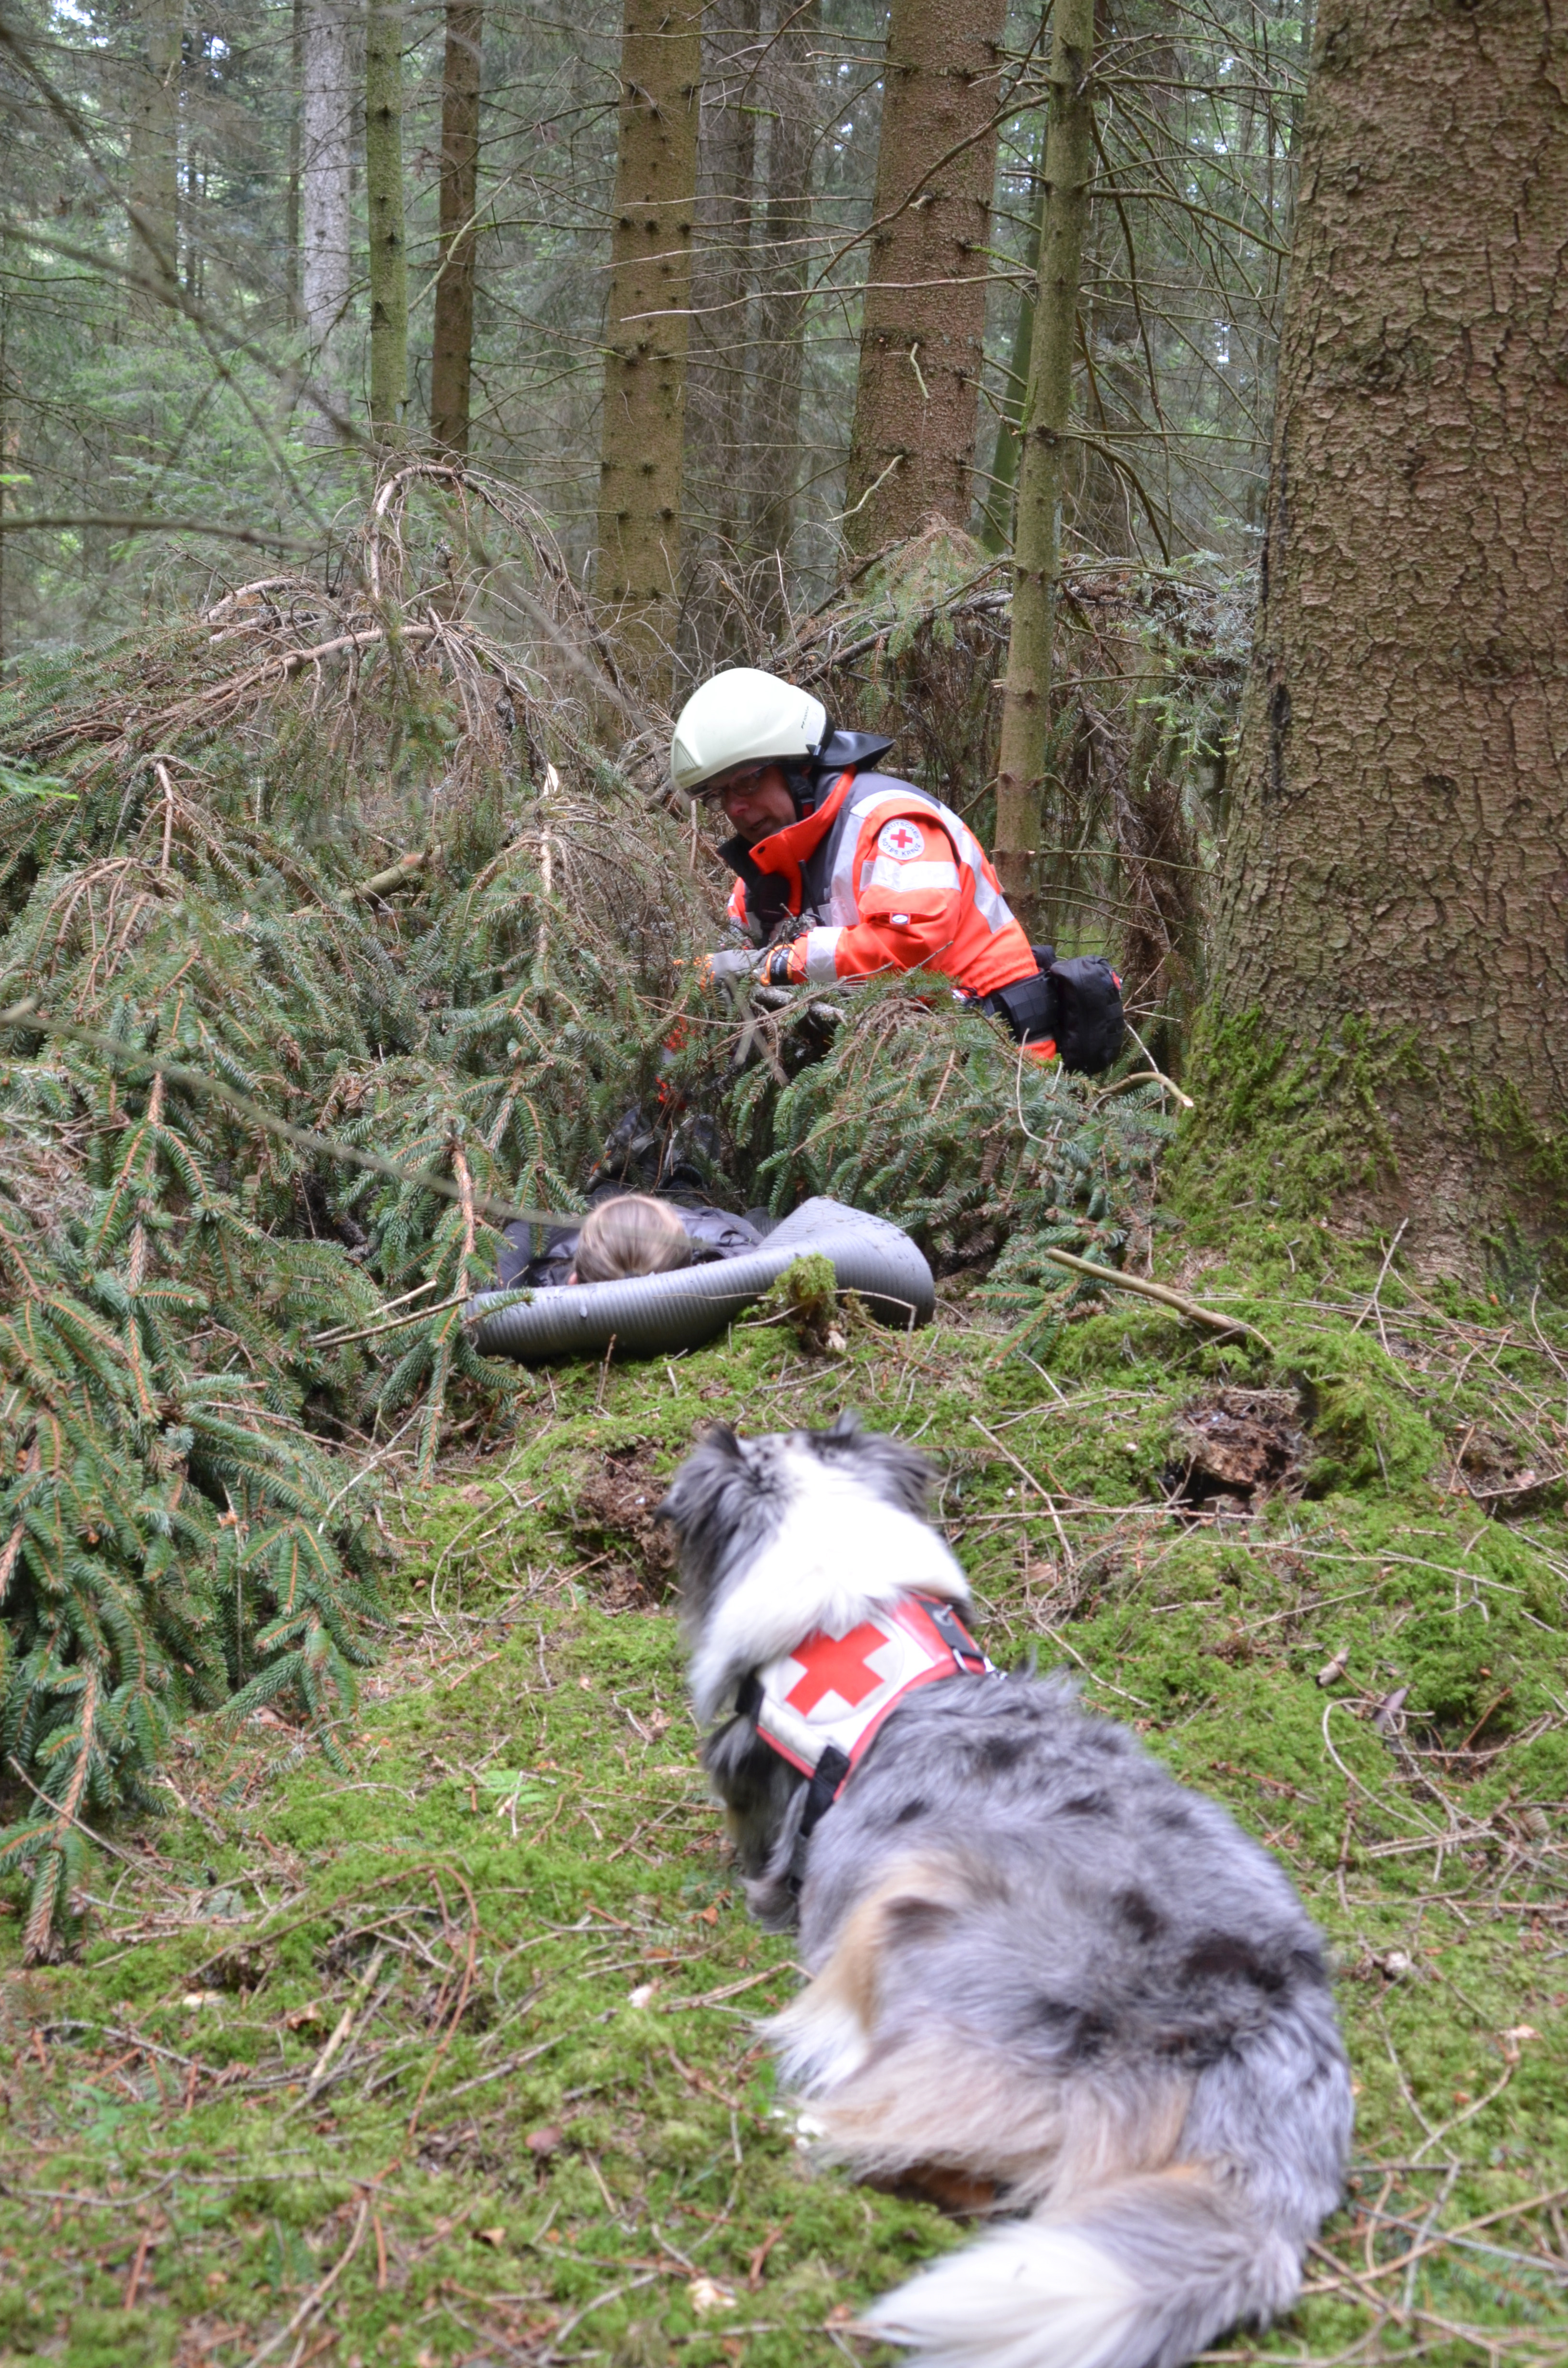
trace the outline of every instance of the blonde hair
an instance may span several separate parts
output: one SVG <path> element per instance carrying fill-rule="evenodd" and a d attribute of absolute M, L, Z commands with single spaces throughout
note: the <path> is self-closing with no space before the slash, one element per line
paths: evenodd
<path fill-rule="evenodd" d="M 665 1271 L 688 1265 L 692 1245 L 673 1205 L 645 1194 L 623 1194 L 600 1203 L 588 1213 L 579 1235 L 574 1258 L 574 1276 L 580 1284 Z"/>

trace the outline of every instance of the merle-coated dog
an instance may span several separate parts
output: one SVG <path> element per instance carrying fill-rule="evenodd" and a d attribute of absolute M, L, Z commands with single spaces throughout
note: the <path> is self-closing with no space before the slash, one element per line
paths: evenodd
<path fill-rule="evenodd" d="M 987 2232 L 870 2307 L 863 2328 L 951 2368 L 1176 2368 L 1237 2321 L 1269 2319 L 1295 2298 L 1304 2248 L 1339 2196 L 1351 2126 L 1351 2090 L 1320 1938 L 1278 1865 L 1218 1804 L 1178 1785 L 1122 1727 L 1083 1712 L 1064 1678 L 954 1674 L 902 1697 L 807 1839 L 809 1770 L 771 1745 L 757 1677 L 811 1640 L 841 1640 L 916 1596 L 949 1627 L 969 1600 L 964 1575 L 927 1518 L 928 1468 L 914 1452 L 845 1417 L 831 1429 L 745 1440 L 717 1429 L 681 1467 L 662 1508 L 678 1534 L 691 1693 L 710 1734 L 704 1759 L 728 1816 L 754 1911 L 775 1929 L 798 1919 L 809 1984 L 769 2029 L 824 2151 L 871 2179 L 960 2181 L 994 2200 Z"/>

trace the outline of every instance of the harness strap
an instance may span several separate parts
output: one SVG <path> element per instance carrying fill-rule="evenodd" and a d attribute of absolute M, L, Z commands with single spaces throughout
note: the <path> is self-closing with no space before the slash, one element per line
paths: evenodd
<path fill-rule="evenodd" d="M 987 1658 L 949 1604 L 939 1599 L 923 1597 L 921 1600 L 926 1612 L 944 1643 L 952 1654 L 960 1672 L 969 1675 L 995 1674 Z"/>
<path fill-rule="evenodd" d="M 839 1741 L 825 1739 L 814 1759 L 801 1757 L 768 1728 L 780 1709 L 765 1684 L 778 1665 L 749 1671 L 738 1684 L 735 1700 L 736 1714 L 752 1722 L 759 1740 L 804 1778 L 804 1798 L 787 1883 L 798 1893 L 805 1875 L 808 1839 L 841 1793 L 855 1766 L 892 1709 L 912 1691 L 924 1683 L 955 1676 L 1000 1676 L 950 1604 L 940 1599 L 913 1589 L 908 1600 L 916 1607 L 940 1648 L 950 1657 L 950 1668 L 928 1661 L 916 1674 L 907 1675 L 890 1699 L 883 1699 L 846 1750 Z M 806 1638 L 787 1659 L 795 1663 L 833 1640 L 824 1634 Z"/>
<path fill-rule="evenodd" d="M 806 1800 L 799 1832 L 799 1840 L 805 1841 L 836 1799 L 850 1771 L 851 1764 L 847 1755 L 837 1746 L 830 1744 L 824 1749 L 807 1787 Z"/>

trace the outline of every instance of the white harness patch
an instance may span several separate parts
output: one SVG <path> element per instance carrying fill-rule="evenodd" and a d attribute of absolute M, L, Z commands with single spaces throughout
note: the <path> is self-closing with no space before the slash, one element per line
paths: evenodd
<path fill-rule="evenodd" d="M 928 1682 L 961 1674 L 998 1674 L 949 1606 L 935 1599 L 909 1594 L 877 1609 L 840 1636 L 822 1630 L 755 1673 L 761 1698 L 752 1713 L 762 1738 L 800 1771 L 812 1776 L 830 1747 L 852 1768 L 859 1760 L 891 1711 L 913 1690 Z"/>

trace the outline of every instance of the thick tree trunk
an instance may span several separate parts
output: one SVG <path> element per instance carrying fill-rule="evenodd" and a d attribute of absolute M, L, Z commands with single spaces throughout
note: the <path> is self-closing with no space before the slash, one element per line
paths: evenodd
<path fill-rule="evenodd" d="M 746 377 L 752 348 L 748 314 L 752 283 L 752 221 L 756 189 L 759 0 L 708 0 L 703 41 L 703 91 L 699 131 L 686 427 L 686 515 L 688 532 L 700 521 L 722 561 L 732 564 L 742 531 L 749 457 L 744 450 Z"/>
<path fill-rule="evenodd" d="M 402 150 L 403 109 L 402 52 L 404 29 L 403 0 L 369 0 L 366 34 L 365 139 L 370 313 L 369 355 L 369 404 L 372 432 L 384 444 L 399 439 L 407 389 L 407 290 Z"/>
<path fill-rule="evenodd" d="M 344 351 L 350 290 L 350 192 L 356 110 L 348 0 L 303 0 L 301 183 L 302 304 L 316 387 L 340 414 L 345 407 Z M 315 414 L 305 424 L 308 441 L 329 444 L 338 439 L 329 421 Z"/>
<path fill-rule="evenodd" d="M 814 51 L 820 29 L 820 0 L 778 0 L 775 13 L 783 22 L 771 40 L 760 85 L 767 116 L 766 210 L 760 261 L 756 363 L 752 377 L 748 443 L 754 457 L 750 519 L 751 544 L 762 553 L 787 556 L 793 529 L 800 458 L 808 247 L 811 226 L 813 160 L 821 110 Z"/>
<path fill-rule="evenodd" d="M 289 166 L 286 226 L 288 290 L 292 310 L 298 315 L 302 305 L 301 255 L 301 177 L 302 155 L 302 97 L 304 64 L 304 0 L 292 0 L 290 57 L 290 106 Z"/>
<path fill-rule="evenodd" d="M 996 155 L 997 56 L 1005 22 L 1006 0 L 892 0 L 883 86 L 882 117 L 846 500 L 846 530 L 853 549 L 864 552 L 918 531 L 933 516 L 967 528 L 971 512 L 987 278 L 986 256 Z"/>
<path fill-rule="evenodd" d="M 183 0 L 139 0 L 142 51 L 131 82 L 130 170 L 131 267 L 145 286 L 137 302 L 140 310 L 156 313 L 178 290 L 179 104 L 184 12 Z"/>
<path fill-rule="evenodd" d="M 602 434 L 597 596 L 605 620 L 615 625 L 632 661 L 654 675 L 672 643 L 678 601 L 681 472 L 700 79 L 701 0 L 624 0 L 618 163 L 613 211 Z"/>
<path fill-rule="evenodd" d="M 480 103 L 482 82 L 483 0 L 447 0 L 443 80 L 439 233 L 440 270 L 436 290 L 431 381 L 431 438 L 436 449 L 461 455 L 468 451 L 470 430 Z"/>
<path fill-rule="evenodd" d="M 1056 0 L 1044 178 L 1039 283 L 1017 491 L 1012 609 L 999 746 L 994 859 L 1006 895 L 1026 923 L 1033 921 L 1059 564 L 1060 511 L 1076 339 L 1077 301 L 1084 231 L 1094 158 L 1092 101 L 1088 87 L 1094 29 L 1094 0 Z"/>
<path fill-rule="evenodd" d="M 1562 1116 L 1568 1095 L 1568 878 L 1563 792 L 1568 704 L 1562 632 L 1568 569 L 1568 290 L 1562 265 L 1568 212 L 1568 66 L 1547 0 L 1465 10 L 1438 0 L 1324 0 L 1302 130 L 1296 242 L 1284 328 L 1259 615 L 1223 871 L 1214 1018 L 1205 1058 L 1218 1076 L 1209 1150 L 1239 1195 L 1241 1172 L 1259 1198 L 1332 1200 L 1341 1214 L 1389 1229 L 1406 1220 L 1405 1246 L 1430 1268 L 1478 1267 L 1483 1245 L 1556 1235 L 1559 1281 L 1566 1203 Z M 1251 1046 L 1251 1090 L 1236 1074 Z"/>

